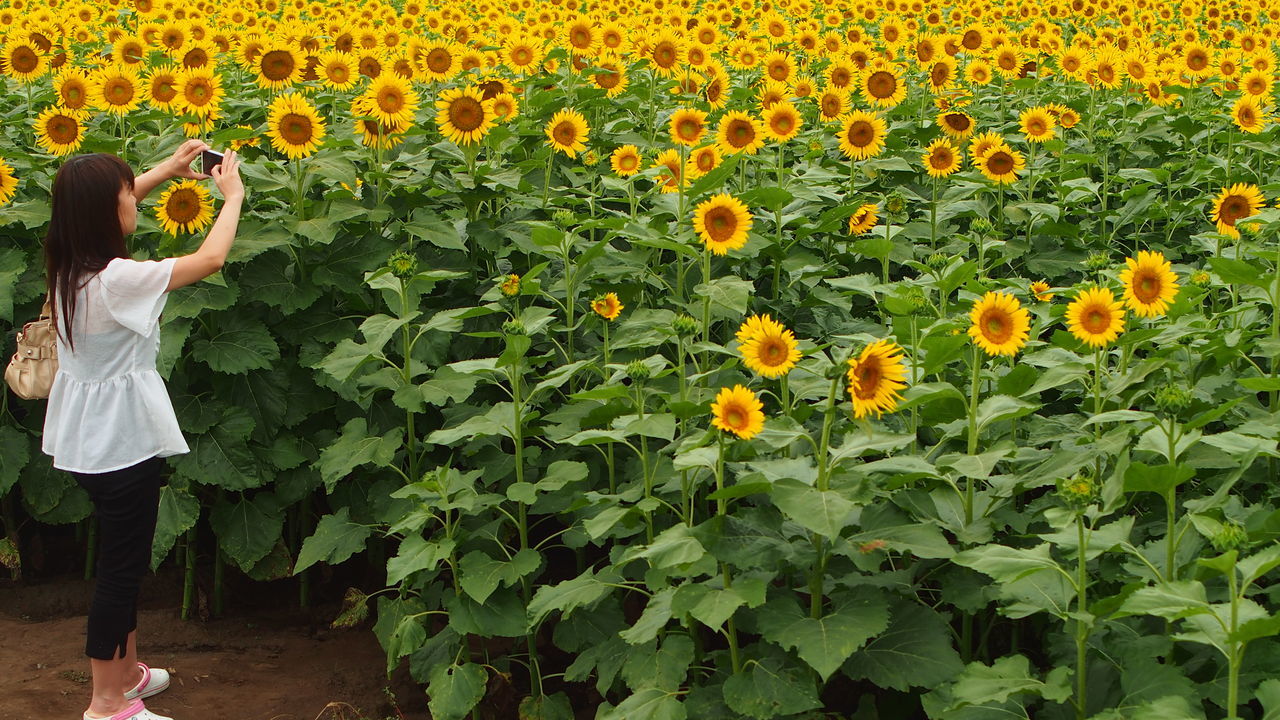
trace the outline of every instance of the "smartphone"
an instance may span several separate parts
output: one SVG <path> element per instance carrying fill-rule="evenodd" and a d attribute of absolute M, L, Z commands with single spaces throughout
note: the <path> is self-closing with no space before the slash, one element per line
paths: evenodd
<path fill-rule="evenodd" d="M 202 151 L 202 174 L 210 175 L 213 168 L 222 162 L 224 155 L 223 153 L 210 150 Z"/>

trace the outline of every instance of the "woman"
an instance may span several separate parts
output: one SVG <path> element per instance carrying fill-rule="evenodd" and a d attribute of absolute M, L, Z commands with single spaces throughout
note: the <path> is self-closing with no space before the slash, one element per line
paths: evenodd
<path fill-rule="evenodd" d="M 199 140 L 188 140 L 164 163 L 136 178 L 125 162 L 110 154 L 79 155 L 65 162 L 53 180 L 50 223 L 45 241 L 47 281 L 56 329 L 59 367 L 49 395 L 42 447 L 57 468 L 69 471 L 93 501 L 99 522 L 99 551 L 96 586 L 89 615 L 86 648 L 92 671 L 93 695 L 84 720 L 169 720 L 145 710 L 142 700 L 169 687 L 168 673 L 136 661 L 136 606 L 141 579 L 149 567 L 164 457 L 189 452 L 155 361 L 160 345 L 159 317 L 170 291 L 202 280 L 222 267 L 235 235 L 244 194 L 235 153 L 230 151 L 211 174 L 225 200 L 218 217 L 197 253 L 155 261 L 134 261 L 127 250 L 124 237 L 136 230 L 137 204 L 162 182 L 175 177 L 202 179 L 210 176 L 192 171 L 189 164 L 208 146 Z"/>

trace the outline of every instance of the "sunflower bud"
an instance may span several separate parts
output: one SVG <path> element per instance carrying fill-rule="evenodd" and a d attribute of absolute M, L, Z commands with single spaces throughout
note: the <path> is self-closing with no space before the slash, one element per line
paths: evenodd
<path fill-rule="evenodd" d="M 928 309 L 929 305 L 928 301 L 922 289 L 916 286 L 909 286 L 904 293 L 904 299 L 910 307 L 910 312 L 913 316 L 922 314 Z"/>
<path fill-rule="evenodd" d="M 677 316 L 673 321 L 672 327 L 678 336 L 683 337 L 693 336 L 699 329 L 699 325 L 697 320 L 691 316 L 683 314 Z"/>
<path fill-rule="evenodd" d="M 651 372 L 649 366 L 645 364 L 642 360 L 634 360 L 627 365 L 626 370 L 628 377 L 637 382 L 642 382 L 646 380 L 651 376 Z"/>
<path fill-rule="evenodd" d="M 517 336 L 528 334 L 526 328 L 523 322 L 519 320 L 512 319 L 505 322 L 502 327 L 503 334 Z"/>
<path fill-rule="evenodd" d="M 895 190 L 887 196 L 885 206 L 886 212 L 892 215 L 899 215 L 906 211 L 906 197 L 899 191 Z"/>
<path fill-rule="evenodd" d="M 1195 286 L 1203 288 L 1209 286 L 1211 282 L 1211 275 L 1206 271 L 1200 270 L 1193 273 L 1190 277 L 1190 283 Z"/>
<path fill-rule="evenodd" d="M 1092 476 L 1086 473 L 1080 473 L 1072 477 L 1058 480 L 1057 491 L 1061 499 L 1070 507 L 1077 510 L 1083 509 L 1096 499 L 1098 492 L 1098 488 Z"/>
<path fill-rule="evenodd" d="M 973 220 L 971 227 L 974 232 L 979 235 L 985 235 L 991 232 L 994 228 L 993 224 L 987 217 L 980 217 Z"/>
<path fill-rule="evenodd" d="M 1097 271 L 1103 270 L 1111 266 L 1112 261 L 1109 255 L 1105 252 L 1100 251 L 1089 254 L 1084 262 L 1085 267 L 1090 270 Z"/>
<path fill-rule="evenodd" d="M 1209 541 L 1218 552 L 1223 553 L 1244 547 L 1248 542 L 1248 536 L 1246 528 L 1236 521 L 1229 520 L 1224 522 L 1221 528 Z"/>
<path fill-rule="evenodd" d="M 926 260 L 926 265 L 932 269 L 936 270 L 940 270 L 946 267 L 952 258 L 942 253 L 932 253 Z"/>
<path fill-rule="evenodd" d="M 500 286 L 502 294 L 509 297 L 516 295 L 520 292 L 521 284 L 521 279 L 519 275 L 515 274 L 509 274 L 503 280 Z"/>
<path fill-rule="evenodd" d="M 600 158 L 595 150 L 588 150 L 583 156 L 583 162 L 585 166 L 593 166 L 599 163 Z"/>
<path fill-rule="evenodd" d="M 574 220 L 574 214 L 570 211 L 562 209 L 554 211 L 553 215 L 553 219 L 557 225 L 563 228 L 567 228 L 573 224 Z"/>
<path fill-rule="evenodd" d="M 416 273 L 418 261 L 416 256 L 402 250 L 398 250 L 391 255 L 387 262 L 387 266 L 395 276 L 404 279 L 410 278 Z"/>
<path fill-rule="evenodd" d="M 1190 390 L 1183 385 L 1170 383 L 1161 387 L 1154 393 L 1153 402 L 1157 409 L 1170 415 L 1175 415 L 1189 407 L 1193 399 Z"/>

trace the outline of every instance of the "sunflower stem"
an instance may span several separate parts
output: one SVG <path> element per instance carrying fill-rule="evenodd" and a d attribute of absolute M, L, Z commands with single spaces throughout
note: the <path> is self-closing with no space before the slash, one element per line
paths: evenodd
<path fill-rule="evenodd" d="M 968 456 L 976 456 L 978 447 L 978 427 L 977 418 L 982 362 L 982 352 L 975 342 L 973 349 L 971 387 L 969 401 L 967 447 Z M 966 526 L 972 524 L 975 496 L 974 480 L 966 475 L 964 493 L 964 509 Z"/>
<path fill-rule="evenodd" d="M 937 232 L 937 206 L 938 184 L 938 179 L 935 177 L 931 179 L 931 200 L 930 213 L 931 235 L 931 250 L 936 250 Z"/>
<path fill-rule="evenodd" d="M 817 489 L 821 492 L 828 490 L 829 478 L 829 449 L 841 374 L 837 368 L 832 368 L 827 406 L 824 412 L 824 419 L 818 458 Z M 815 619 L 822 617 L 824 584 L 827 562 L 827 548 L 823 537 L 815 533 L 811 535 L 816 557 L 809 579 L 810 616 Z"/>

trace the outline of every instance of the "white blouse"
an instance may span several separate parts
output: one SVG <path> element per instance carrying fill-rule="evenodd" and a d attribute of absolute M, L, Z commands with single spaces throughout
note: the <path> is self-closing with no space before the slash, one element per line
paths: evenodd
<path fill-rule="evenodd" d="M 80 473 L 104 473 L 128 467 L 155 456 L 166 457 L 191 451 L 181 432 L 166 386 L 155 365 L 160 345 L 159 317 L 168 297 L 167 289 L 177 258 L 146 262 L 116 257 L 100 272 L 92 275 L 78 291 L 73 331 L 75 352 L 65 345 L 61 334 L 57 340 L 59 367 L 49 394 L 41 451 L 52 456 L 54 468 Z"/>

